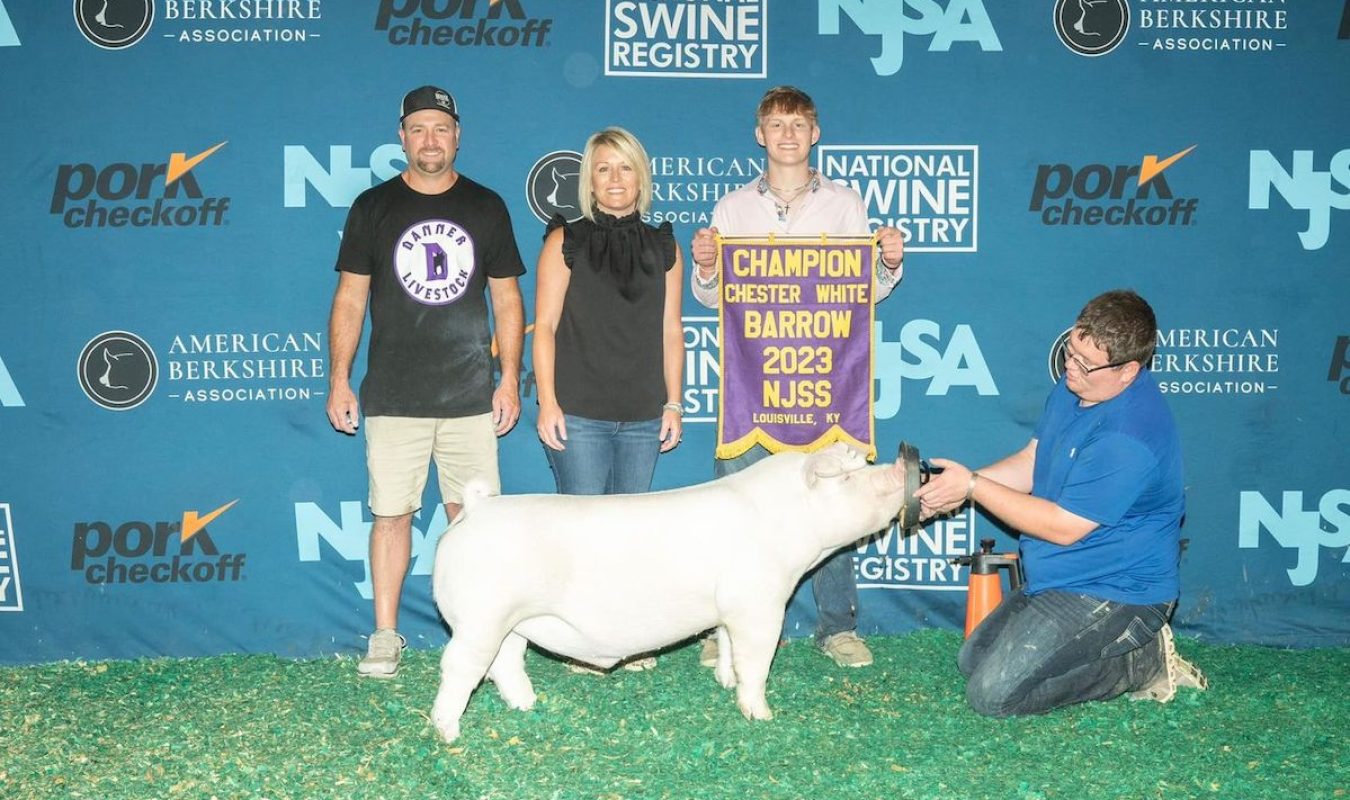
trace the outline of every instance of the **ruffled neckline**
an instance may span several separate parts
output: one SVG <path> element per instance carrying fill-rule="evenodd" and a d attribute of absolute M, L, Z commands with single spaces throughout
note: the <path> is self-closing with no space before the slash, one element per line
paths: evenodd
<path fill-rule="evenodd" d="M 586 268 L 610 276 L 624 299 L 633 300 L 640 293 L 640 284 L 635 278 L 639 274 L 651 277 L 662 275 L 674 261 L 674 243 L 671 223 L 665 221 L 658 229 L 645 224 L 637 211 L 622 217 L 617 217 L 598 210 L 593 211 L 594 219 L 583 218 L 569 223 L 558 214 L 549 222 L 548 232 L 562 225 L 567 229 L 563 244 L 564 260 L 572 270 Z"/>

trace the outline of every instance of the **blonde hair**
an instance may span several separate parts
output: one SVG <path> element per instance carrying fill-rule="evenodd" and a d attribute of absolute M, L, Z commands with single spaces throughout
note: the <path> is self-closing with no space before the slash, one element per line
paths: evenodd
<path fill-rule="evenodd" d="M 596 151 L 602 146 L 610 147 L 619 157 L 633 169 L 638 179 L 637 210 L 645 215 L 650 211 L 652 191 L 652 180 L 649 157 L 642 145 L 634 135 L 621 127 L 611 126 L 595 133 L 587 140 L 579 171 L 578 197 L 583 215 L 588 220 L 594 220 L 595 203 L 593 194 L 592 173 Z"/>

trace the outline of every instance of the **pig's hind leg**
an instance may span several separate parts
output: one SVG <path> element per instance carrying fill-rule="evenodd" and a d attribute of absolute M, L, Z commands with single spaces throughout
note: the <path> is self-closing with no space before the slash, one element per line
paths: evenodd
<path fill-rule="evenodd" d="M 459 736 L 461 718 L 471 695 L 496 657 L 507 630 L 496 626 L 475 629 L 464 626 L 457 626 L 441 657 L 441 682 L 432 708 L 432 721 L 445 741 L 451 742 Z"/>
<path fill-rule="evenodd" d="M 715 676 L 721 686 L 727 689 L 735 688 L 737 682 L 732 660 L 733 654 L 731 640 L 724 626 L 718 626 L 714 633 L 718 647 L 718 656 L 715 668 Z"/>
<path fill-rule="evenodd" d="M 488 671 L 488 677 L 496 686 L 500 695 L 509 707 L 519 710 L 531 710 L 536 700 L 536 695 L 524 667 L 524 659 L 527 640 L 515 631 L 508 633 Z"/>

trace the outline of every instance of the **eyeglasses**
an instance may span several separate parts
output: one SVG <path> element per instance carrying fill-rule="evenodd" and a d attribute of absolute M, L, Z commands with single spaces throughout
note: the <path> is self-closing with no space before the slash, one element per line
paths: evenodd
<path fill-rule="evenodd" d="M 1117 368 L 1129 363 L 1129 360 L 1092 367 L 1075 354 L 1066 346 L 1064 352 L 1066 369 L 1071 362 L 1076 365 L 1081 372 L 1085 375 L 1089 375 L 1097 371 L 1110 368 Z"/>

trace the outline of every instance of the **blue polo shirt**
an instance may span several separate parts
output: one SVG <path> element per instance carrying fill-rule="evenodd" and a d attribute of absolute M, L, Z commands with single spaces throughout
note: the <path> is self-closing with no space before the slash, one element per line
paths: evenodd
<path fill-rule="evenodd" d="M 1173 601 L 1179 594 L 1179 532 L 1185 508 L 1181 451 L 1175 423 L 1150 371 L 1145 370 L 1118 396 L 1085 409 L 1063 380 L 1052 390 L 1035 431 L 1037 442 L 1032 494 L 1049 500 L 1100 526 L 1071 546 L 1062 546 L 1029 536 L 1022 536 L 1021 549 L 1030 595 L 1053 588 L 1131 604 L 1149 604 Z"/>

